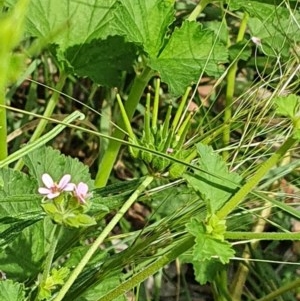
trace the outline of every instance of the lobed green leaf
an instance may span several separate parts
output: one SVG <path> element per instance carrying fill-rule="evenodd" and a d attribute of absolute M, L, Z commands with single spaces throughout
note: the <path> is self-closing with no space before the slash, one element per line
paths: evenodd
<path fill-rule="evenodd" d="M 170 90 L 176 95 L 180 95 L 184 94 L 186 87 L 192 83 L 196 83 L 202 72 L 210 76 L 216 77 L 221 75 L 224 70 L 222 64 L 228 62 L 228 54 L 227 49 L 223 44 L 219 42 L 214 32 L 208 29 L 204 29 L 196 22 L 185 21 L 180 28 L 176 28 L 166 45 L 158 57 L 150 58 L 150 66 L 159 72 L 163 82 L 168 83 Z"/>
<path fill-rule="evenodd" d="M 197 164 L 202 171 L 196 171 L 192 174 L 185 174 L 184 177 L 187 181 L 189 185 L 191 185 L 193 189 L 201 194 L 207 203 L 208 208 L 211 213 L 215 213 L 232 195 L 236 190 L 242 179 L 237 173 L 229 172 L 225 162 L 222 157 L 213 151 L 212 147 L 201 144 L 197 144 L 197 149 L 199 156 Z"/>
<path fill-rule="evenodd" d="M 5 301 L 24 301 L 25 299 L 25 290 L 23 284 L 15 282 L 14 282 L 11 280 L 6 280 L 4 281 L 0 281 L 0 300 Z"/>

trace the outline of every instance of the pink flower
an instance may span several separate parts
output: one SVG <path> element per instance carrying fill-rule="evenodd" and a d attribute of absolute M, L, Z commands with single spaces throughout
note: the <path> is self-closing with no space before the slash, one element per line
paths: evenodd
<path fill-rule="evenodd" d="M 46 195 L 48 199 L 52 199 L 58 196 L 59 196 L 62 191 L 73 191 L 75 185 L 72 183 L 70 183 L 71 177 L 71 175 L 67 174 L 62 177 L 58 184 L 54 182 L 52 178 L 49 174 L 46 173 L 42 175 L 42 180 L 46 187 L 40 187 L 38 190 L 39 194 Z"/>
<path fill-rule="evenodd" d="M 80 182 L 77 186 L 75 185 L 74 191 L 74 195 L 78 200 L 80 203 L 84 204 L 86 203 L 86 199 L 91 196 L 90 195 L 88 192 L 88 185 L 82 182 Z"/>

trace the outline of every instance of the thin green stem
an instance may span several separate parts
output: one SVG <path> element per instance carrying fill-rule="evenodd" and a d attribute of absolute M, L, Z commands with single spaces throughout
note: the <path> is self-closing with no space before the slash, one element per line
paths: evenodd
<path fill-rule="evenodd" d="M 22 148 L 10 155 L 6 158 L 4 160 L 0 161 L 0 168 L 4 167 L 17 160 L 23 157 L 27 154 L 41 146 L 45 145 L 46 143 L 55 137 L 72 122 L 77 119 L 83 120 L 85 116 L 84 115 L 84 114 L 78 111 L 75 111 L 67 117 L 58 125 L 50 131 L 49 132 L 45 134 L 37 140 L 33 142 L 28 144 Z"/>
<path fill-rule="evenodd" d="M 64 297 L 67 292 L 84 268 L 94 254 L 99 248 L 100 245 L 113 229 L 127 211 L 136 200 L 141 193 L 148 187 L 153 180 L 153 177 L 147 176 L 143 182 L 136 190 L 131 196 L 124 204 L 118 212 L 105 228 L 92 245 L 79 263 L 73 271 L 69 278 L 64 285 L 54 300 L 55 301 L 61 301 Z"/>
<path fill-rule="evenodd" d="M 232 106 L 235 88 L 235 83 L 236 75 L 238 64 L 238 58 L 236 58 L 235 62 L 232 64 L 228 71 L 227 78 L 227 83 L 225 100 L 224 121 L 224 122 L 228 124 L 223 133 L 223 143 L 225 147 L 229 145 L 230 141 L 230 124 L 228 121 L 231 119 L 232 115 Z M 239 42 L 243 40 L 246 29 L 249 16 L 247 12 L 245 12 L 242 20 L 240 26 L 236 42 L 238 43 Z M 228 160 L 227 159 L 229 155 L 228 151 L 224 150 L 223 155 L 224 160 Z"/>
<path fill-rule="evenodd" d="M 42 287 L 46 282 L 49 275 L 56 249 L 62 227 L 60 225 L 54 224 L 54 225 L 51 236 L 50 242 L 50 246 L 45 262 L 44 270 L 42 276 L 39 286 L 40 287 Z M 37 294 L 36 300 L 38 300 L 38 296 Z"/>
<path fill-rule="evenodd" d="M 185 120 L 181 125 L 176 134 L 176 139 L 178 139 L 176 146 L 176 149 L 179 150 L 182 146 L 184 143 L 186 139 L 187 134 L 191 124 L 190 121 L 193 115 L 193 114 L 191 111 L 190 113 Z M 179 136 L 179 140 L 178 138 Z"/>
<path fill-rule="evenodd" d="M 157 78 L 155 84 L 155 91 L 153 107 L 152 114 L 152 132 L 155 133 L 156 133 L 157 129 L 158 110 L 159 106 L 159 100 L 160 84 L 160 80 L 161 79 Z"/>
<path fill-rule="evenodd" d="M 170 250 L 171 251 L 164 255 L 156 261 L 148 266 L 125 282 L 118 286 L 107 294 L 96 301 L 109 301 L 113 300 L 133 288 L 137 285 L 142 282 L 150 276 L 154 274 L 162 268 L 162 267 L 176 259 L 180 255 L 190 249 L 194 244 L 194 237 L 189 237 L 185 239 L 179 244 Z"/>
<path fill-rule="evenodd" d="M 168 108 L 165 118 L 162 129 L 162 137 L 167 137 L 168 132 L 169 128 L 171 115 L 172 111 L 172 105 L 169 105 Z"/>
<path fill-rule="evenodd" d="M 63 72 L 61 72 L 60 78 L 48 103 L 44 113 L 43 116 L 46 117 L 50 117 L 52 114 L 58 102 L 59 96 L 67 78 L 67 74 Z M 46 119 L 41 119 L 39 123 L 29 141 L 29 143 L 36 141 L 42 134 L 48 122 Z M 25 163 L 21 160 L 20 160 L 16 163 L 15 168 L 17 170 L 21 170 L 24 164 Z"/>
<path fill-rule="evenodd" d="M 280 233 L 276 232 L 263 232 L 259 233 L 251 232 L 226 232 L 224 235 L 225 238 L 231 240 L 282 240 L 299 240 L 300 238 L 300 233 L 298 232 L 284 232 Z"/>
<path fill-rule="evenodd" d="M 131 126 L 130 120 L 129 120 L 126 112 L 122 102 L 121 98 L 119 94 L 117 94 L 116 97 L 118 104 L 120 108 L 120 110 L 123 120 L 126 131 L 127 130 L 129 138 L 131 138 L 133 142 L 134 141 L 136 140 L 136 137 Z"/>
<path fill-rule="evenodd" d="M 14 6 L 12 10 L 10 10 L 8 14 L 1 16 L 0 23 L 1 32 L 0 37 L 0 106 L 1 104 L 0 111 L 0 161 L 6 158 L 8 154 L 7 145 L 7 130 L 6 109 L 2 106 L 5 106 L 6 102 L 6 89 L 9 79 L 9 75 L 18 75 L 19 70 L 11 66 L 11 62 L 12 54 L 13 50 L 22 38 L 23 31 L 25 18 L 29 2 L 29 0 L 19 0 Z"/>
<path fill-rule="evenodd" d="M 180 126 L 179 124 L 180 118 L 184 118 L 184 116 L 182 114 L 190 92 L 192 88 L 190 87 L 189 86 L 186 90 L 185 94 L 182 97 L 182 99 L 178 108 L 176 111 L 176 113 L 172 123 L 171 129 L 176 132 L 177 130 L 177 125 L 178 127 Z"/>
<path fill-rule="evenodd" d="M 209 3 L 213 1 L 209 0 L 200 0 L 199 2 L 190 15 L 187 20 L 190 21 L 195 21 L 200 14 Z"/>
<path fill-rule="evenodd" d="M 6 110 L 4 107 L 0 107 L 0 160 L 2 160 L 6 158 L 8 154 L 7 147 L 7 133 L 6 114 Z M 5 105 L 5 86 L 2 80 L 0 78 L 0 105 Z"/>
<path fill-rule="evenodd" d="M 144 120 L 145 139 L 146 141 L 150 141 L 151 133 L 150 116 L 150 104 L 151 98 L 150 93 L 147 93 L 146 100 L 146 106 Z"/>
<path fill-rule="evenodd" d="M 274 291 L 266 296 L 255 301 L 271 301 L 276 300 L 276 298 L 286 292 L 288 292 L 295 289 L 295 290 L 299 288 L 300 286 L 300 278 L 297 279 L 291 282 L 289 282 L 278 289 Z"/>
<path fill-rule="evenodd" d="M 277 151 L 266 161 L 262 164 L 251 178 L 247 180 L 246 184 L 242 186 L 232 198 L 216 213 L 219 219 L 224 219 L 229 213 L 233 211 L 240 202 L 246 197 L 265 175 L 289 150 L 296 142 L 297 140 L 292 137 L 289 137 Z"/>
<path fill-rule="evenodd" d="M 96 176 L 95 182 L 95 186 L 98 188 L 105 186 L 107 182 L 121 146 L 121 143 L 115 140 L 111 140 L 101 161 L 98 168 L 98 172 Z M 125 104 L 125 109 L 127 113 L 129 120 L 131 120 L 133 116 L 135 110 L 143 93 L 146 86 L 155 72 L 148 67 L 146 67 L 140 76 L 136 76 L 136 77 L 127 100 Z M 115 138 L 120 140 L 124 138 L 124 133 L 116 128 L 112 135 Z M 121 129 L 125 129 L 124 121 L 120 118 L 117 123 L 117 124 Z"/>

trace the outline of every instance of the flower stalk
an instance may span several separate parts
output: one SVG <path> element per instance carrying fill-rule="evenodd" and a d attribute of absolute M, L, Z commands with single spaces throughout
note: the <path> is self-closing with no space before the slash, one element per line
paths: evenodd
<path fill-rule="evenodd" d="M 50 273 L 50 271 L 55 253 L 56 248 L 59 240 L 60 233 L 62 228 L 60 225 L 54 224 L 52 232 L 50 241 L 50 245 L 49 250 L 47 256 L 45 260 L 45 264 L 41 279 L 39 285 L 39 292 L 45 284 Z M 37 300 L 39 300 L 39 294 L 38 292 L 36 299 Z"/>
<path fill-rule="evenodd" d="M 101 161 L 98 167 L 98 172 L 96 176 L 95 183 L 95 187 L 100 188 L 105 186 L 107 182 L 114 164 L 116 160 L 121 144 L 119 141 L 123 139 L 125 135 L 124 133 L 116 128 L 112 135 L 117 140 L 110 140 L 109 144 Z M 154 72 L 150 67 L 146 67 L 141 74 L 136 76 L 125 106 L 125 109 L 129 120 L 131 119 L 135 111 L 144 90 L 151 77 L 153 76 Z M 123 119 L 120 119 L 120 122 L 116 122 L 119 128 L 124 129 L 125 127 Z"/>

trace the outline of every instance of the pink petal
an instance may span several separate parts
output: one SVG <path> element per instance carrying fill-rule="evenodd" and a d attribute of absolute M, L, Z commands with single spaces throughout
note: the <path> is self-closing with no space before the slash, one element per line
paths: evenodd
<path fill-rule="evenodd" d="M 39 193 L 44 195 L 45 193 L 45 195 L 51 193 L 51 190 L 47 188 L 42 187 L 41 186 L 38 190 Z"/>
<path fill-rule="evenodd" d="M 66 187 L 62 189 L 65 191 L 73 191 L 75 187 L 75 184 L 73 183 L 69 183 L 65 186 Z"/>
<path fill-rule="evenodd" d="M 77 187 L 77 192 L 80 193 L 80 194 L 85 196 L 87 194 L 88 190 L 88 185 L 82 182 L 80 182 Z"/>
<path fill-rule="evenodd" d="M 71 179 L 71 175 L 67 174 L 63 176 L 60 181 L 58 185 L 58 188 L 61 190 L 65 190 L 65 188 L 70 181 Z"/>
<path fill-rule="evenodd" d="M 55 184 L 52 178 L 49 174 L 46 173 L 42 175 L 42 180 L 45 185 L 47 188 L 51 188 L 55 186 Z"/>
<path fill-rule="evenodd" d="M 58 196 L 59 196 L 60 193 L 58 192 L 54 192 L 56 193 L 51 193 L 47 194 L 47 198 L 52 199 Z"/>

